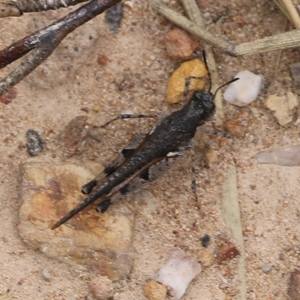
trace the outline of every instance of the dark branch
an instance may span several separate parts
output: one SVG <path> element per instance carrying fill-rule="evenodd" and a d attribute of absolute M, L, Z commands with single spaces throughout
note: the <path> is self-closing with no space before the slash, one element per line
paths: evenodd
<path fill-rule="evenodd" d="M 32 50 L 33 50 L 23 62 L 5 78 L 0 83 L 0 95 L 19 82 L 30 73 L 46 59 L 66 36 L 74 30 L 112 6 L 121 1 L 122 0 L 93 0 L 86 4 L 45 28 L 34 33 L 11 45 L 0 52 L 0 68 L 2 68 L 23 56 Z"/>
<path fill-rule="evenodd" d="M 62 7 L 65 7 L 88 1 L 89 0 L 21 0 L 15 1 L 17 0 L 11 0 L 13 1 L 0 2 L 0 18 L 14 16 L 20 16 L 24 13 L 33 12 L 37 12 L 49 10 L 56 10 Z"/>

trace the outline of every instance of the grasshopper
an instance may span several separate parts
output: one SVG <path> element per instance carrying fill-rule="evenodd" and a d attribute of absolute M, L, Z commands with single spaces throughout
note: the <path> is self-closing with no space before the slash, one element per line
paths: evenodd
<path fill-rule="evenodd" d="M 202 125 L 206 122 L 212 120 L 215 111 L 214 96 L 220 88 L 239 79 L 235 78 L 217 89 L 213 95 L 210 91 L 206 92 L 200 90 L 196 90 L 185 105 L 180 109 L 166 116 L 159 121 L 148 134 L 144 135 L 141 139 L 134 141 L 121 151 L 121 155 L 116 159 L 97 177 L 82 187 L 82 194 L 89 194 L 85 200 L 84 200 L 52 226 L 52 230 L 57 228 L 73 217 L 85 208 L 99 199 L 100 201 L 96 208 L 97 211 L 102 213 L 106 211 L 110 205 L 117 200 L 116 194 L 120 193 L 122 197 L 141 189 L 137 184 L 138 180 L 143 183 L 148 184 L 160 177 L 164 172 L 168 164 L 168 160 L 175 158 L 181 155 L 187 147 L 189 147 L 198 127 Z M 201 79 L 198 77 L 187 77 L 186 81 L 184 94 L 187 98 L 189 84 L 192 79 Z M 129 118 L 129 115 L 122 115 L 111 121 L 121 118 Z M 133 117 L 146 117 L 143 115 L 137 115 Z"/>

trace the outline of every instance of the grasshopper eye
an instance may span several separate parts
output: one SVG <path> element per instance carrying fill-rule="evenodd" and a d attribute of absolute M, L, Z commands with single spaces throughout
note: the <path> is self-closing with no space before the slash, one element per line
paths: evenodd
<path fill-rule="evenodd" d="M 211 113 L 214 111 L 215 107 L 215 105 L 213 101 L 213 94 L 209 92 L 207 92 L 197 91 L 196 93 L 195 91 L 195 96 L 197 99 L 197 100 L 199 107 L 201 107 L 205 113 Z"/>

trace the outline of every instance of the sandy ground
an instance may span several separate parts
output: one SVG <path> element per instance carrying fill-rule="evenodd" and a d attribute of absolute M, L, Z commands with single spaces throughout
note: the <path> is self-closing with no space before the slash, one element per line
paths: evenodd
<path fill-rule="evenodd" d="M 274 146 L 285 146 L 299 144 L 299 135 L 296 123 L 284 128 L 279 126 L 270 112 L 264 108 L 263 103 L 268 95 L 275 92 L 284 93 L 293 88 L 288 64 L 299 61 L 299 48 L 280 52 L 273 52 L 240 58 L 232 58 L 216 50 L 215 54 L 220 76 L 220 84 L 226 82 L 240 70 L 247 69 L 264 77 L 264 87 L 255 106 L 260 114 L 253 114 L 249 107 L 239 108 L 224 104 L 225 120 L 239 119 L 244 136 L 222 145 L 219 138 L 198 134 L 195 141 L 197 145 L 201 138 L 217 155 L 217 160 L 207 168 L 203 168 L 201 153 L 197 153 L 196 164 L 198 196 L 201 201 L 201 210 L 197 208 L 190 186 L 190 155 L 183 156 L 168 174 L 145 191 L 133 197 L 131 204 L 136 211 L 135 238 L 134 242 L 135 264 L 132 274 L 115 285 L 115 300 L 144 299 L 143 286 L 153 273 L 167 261 L 174 249 L 180 248 L 195 255 L 202 249 L 199 240 L 206 233 L 213 238 L 208 250 L 215 252 L 217 248 L 216 241 L 222 236 L 231 236 L 224 224 L 220 209 L 220 189 L 228 163 L 234 158 L 237 164 L 239 196 L 246 253 L 247 299 L 286 299 L 289 274 L 299 266 L 299 248 L 300 230 L 299 219 L 300 169 L 258 164 L 252 156 L 260 150 Z M 125 6 L 124 17 L 119 33 L 114 36 L 110 34 L 101 16 L 78 29 L 64 41 L 47 61 L 17 86 L 18 97 L 7 105 L 1 103 L 0 154 L 1 183 L 0 188 L 0 260 L 1 264 L 0 281 L 0 299 L 88 299 L 89 291 L 88 283 L 96 274 L 78 270 L 63 263 L 48 259 L 38 252 L 27 248 L 18 235 L 18 212 L 20 204 L 18 189 L 20 180 L 19 164 L 29 159 L 25 146 L 25 134 L 28 129 L 38 130 L 46 143 L 46 150 L 34 160 L 59 162 L 63 159 L 57 153 L 56 136 L 69 120 L 76 116 L 88 114 L 90 124 L 99 125 L 122 112 L 163 114 L 172 110 L 165 100 L 167 81 L 170 74 L 179 64 L 168 57 L 164 48 L 163 36 L 172 26 L 152 12 L 147 9 L 145 4 L 133 1 L 133 7 Z M 218 1 L 204 0 L 201 4 L 209 31 L 237 42 L 249 41 L 290 29 L 281 13 L 268 1 L 251 0 Z M 215 264 L 200 274 L 190 286 L 183 300 L 238 299 L 239 282 L 236 271 L 236 261 L 232 260 L 221 265 Z M 102 133 L 100 143 L 92 142 L 83 154 L 74 157 L 68 161 L 84 166 L 91 161 L 106 164 L 124 146 L 131 136 L 150 129 L 152 120 L 127 120 L 114 123 Z M 0 49 L 67 13 L 65 9 L 58 11 L 25 15 L 21 18 L 0 19 Z M 155 206 L 150 209 L 139 209 L 145 199 L 150 199 Z M 97 60 L 102 54 L 109 58 L 107 65 L 100 65 Z M 42 275 L 43 269 L 51 273 L 51 281 L 46 281 Z M 127 83 L 122 90 L 118 89 L 118 84 L 125 77 Z M 1 78 L 11 69 L 13 65 L 0 71 Z M 264 272 L 264 267 L 271 265 L 269 272 Z M 209 123 L 204 130 L 212 129 Z"/>

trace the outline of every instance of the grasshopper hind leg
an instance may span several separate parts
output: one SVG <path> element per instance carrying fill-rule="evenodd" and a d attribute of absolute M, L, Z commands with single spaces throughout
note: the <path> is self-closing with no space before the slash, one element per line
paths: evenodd
<path fill-rule="evenodd" d="M 81 192 L 84 194 L 90 194 L 94 188 L 106 179 L 110 175 L 117 170 L 117 168 L 121 165 L 133 154 L 135 150 L 144 140 L 147 136 L 146 134 L 142 134 L 137 137 L 133 138 L 129 143 L 119 154 L 103 171 L 103 172 L 89 182 L 85 184 L 81 187 Z"/>
<path fill-rule="evenodd" d="M 100 213 L 104 213 L 112 203 L 111 199 L 108 199 L 101 202 L 102 203 L 97 204 L 96 209 L 97 212 Z"/>
<path fill-rule="evenodd" d="M 81 190 L 82 194 L 90 194 L 90 193 L 97 184 L 97 180 L 95 179 L 93 179 L 93 180 L 82 186 Z"/>

